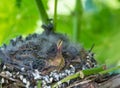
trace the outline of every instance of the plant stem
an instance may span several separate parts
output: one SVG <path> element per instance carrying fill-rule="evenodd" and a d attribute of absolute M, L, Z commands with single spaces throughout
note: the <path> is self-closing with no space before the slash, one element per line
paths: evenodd
<path fill-rule="evenodd" d="M 80 71 L 83 72 L 84 76 L 87 76 L 92 74 L 96 74 L 102 71 L 105 71 L 106 67 L 106 65 L 101 65 L 103 66 L 98 67 L 85 70 Z"/>
<path fill-rule="evenodd" d="M 44 24 L 48 24 L 49 23 L 49 19 L 44 7 L 42 0 L 35 0 L 36 3 L 40 14 L 41 20 L 42 18 L 42 23 Z"/>
<path fill-rule="evenodd" d="M 54 32 L 56 30 L 57 22 L 57 1 L 59 0 L 55 0 L 54 11 Z"/>
<path fill-rule="evenodd" d="M 103 75 L 108 73 L 113 72 L 116 70 L 120 69 L 120 66 L 119 66 L 112 68 L 99 72 L 100 75 Z"/>
<path fill-rule="evenodd" d="M 82 77 L 83 76 L 81 75 L 87 76 L 92 74 L 96 74 L 104 70 L 105 70 L 105 65 L 102 65 L 102 66 L 95 68 L 88 69 L 86 70 L 82 70 L 72 75 L 66 77 L 61 80 L 53 85 L 52 88 L 54 88 L 63 83 L 76 78 L 78 77 Z M 82 72 L 82 75 L 81 74 Z"/>
<path fill-rule="evenodd" d="M 74 10 L 73 23 L 73 40 L 76 42 L 80 41 L 80 31 L 81 25 L 82 11 L 82 4 L 81 0 L 76 0 L 75 10 Z"/>

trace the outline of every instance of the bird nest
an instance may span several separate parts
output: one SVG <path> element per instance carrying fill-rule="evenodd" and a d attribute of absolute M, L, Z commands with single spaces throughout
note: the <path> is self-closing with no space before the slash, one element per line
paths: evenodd
<path fill-rule="evenodd" d="M 87 69 L 92 68 L 96 66 L 96 60 L 94 59 L 94 55 L 89 49 L 88 51 L 78 44 L 74 44 L 71 42 L 69 40 L 66 35 L 58 33 L 53 32 L 51 27 L 48 24 L 47 26 L 43 25 L 43 28 L 46 30 L 41 34 L 31 34 L 26 37 L 27 38 L 22 38 L 22 36 L 20 36 L 16 38 L 11 40 L 9 45 L 3 44 L 4 45 L 0 47 L 0 56 L 1 60 L 0 67 L 0 80 L 2 88 L 36 88 L 38 83 L 40 80 L 42 88 L 52 88 L 50 87 L 53 83 L 57 82 L 65 77 L 66 77 L 73 74 L 78 71 L 85 69 Z M 76 80 L 72 80 L 67 83 L 66 83 L 59 85 L 59 88 L 63 88 L 68 86 L 71 82 L 75 81 Z"/>

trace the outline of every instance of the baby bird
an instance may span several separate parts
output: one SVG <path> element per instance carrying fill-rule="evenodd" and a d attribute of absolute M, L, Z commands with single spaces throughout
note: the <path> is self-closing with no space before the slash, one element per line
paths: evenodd
<path fill-rule="evenodd" d="M 57 44 L 57 52 L 55 58 L 49 60 L 49 64 L 52 66 L 54 66 L 58 69 L 55 69 L 59 72 L 65 65 L 64 56 L 63 58 L 62 51 L 62 47 L 63 41 L 61 40 L 59 40 Z"/>
<path fill-rule="evenodd" d="M 53 65 L 57 66 L 57 70 L 58 72 L 65 66 L 65 62 L 64 58 L 62 54 L 62 47 L 63 41 L 61 40 L 59 40 L 57 44 L 57 52 L 56 56 L 53 61 Z"/>

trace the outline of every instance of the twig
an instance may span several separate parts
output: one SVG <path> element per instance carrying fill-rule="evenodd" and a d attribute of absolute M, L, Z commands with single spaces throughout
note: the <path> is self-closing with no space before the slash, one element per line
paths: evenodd
<path fill-rule="evenodd" d="M 11 81 L 15 81 L 14 82 L 18 80 L 11 78 L 10 78 L 7 76 L 0 73 L 0 77 L 4 78 Z"/>
<path fill-rule="evenodd" d="M 108 79 L 108 80 L 101 83 L 99 83 L 97 88 L 120 88 L 120 74 L 116 75 L 112 77 L 109 78 L 111 79 Z"/>
<path fill-rule="evenodd" d="M 25 85 L 20 81 L 16 79 L 11 78 L 11 76 L 9 79 L 9 77 L 5 75 L 0 73 L 0 77 L 1 77 L 13 82 L 16 82 L 16 85 L 20 87 L 25 87 Z"/>
<path fill-rule="evenodd" d="M 120 71 L 120 66 L 118 66 L 113 68 L 112 68 L 99 72 L 100 75 L 103 75 L 111 72 L 115 72 L 114 71 L 119 69 Z"/>
<path fill-rule="evenodd" d="M 95 68 L 84 70 L 82 70 L 72 75 L 66 77 L 61 80 L 53 85 L 52 88 L 55 88 L 59 85 L 70 80 L 74 79 L 79 77 L 82 78 L 85 76 L 91 75 L 92 74 L 96 74 L 104 70 L 105 70 L 105 65 L 102 65 L 102 66 Z"/>
<path fill-rule="evenodd" d="M 93 44 L 90 49 L 89 51 L 90 53 L 93 49 L 95 45 L 96 44 Z"/>
<path fill-rule="evenodd" d="M 93 80 L 87 80 L 77 83 L 74 84 L 67 87 L 67 88 L 71 88 L 75 86 L 82 85 L 86 83 L 88 83 L 92 81 Z"/>

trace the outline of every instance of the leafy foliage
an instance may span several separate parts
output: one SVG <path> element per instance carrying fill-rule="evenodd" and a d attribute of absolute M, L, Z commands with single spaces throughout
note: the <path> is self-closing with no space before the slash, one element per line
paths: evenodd
<path fill-rule="evenodd" d="M 35 5 L 34 1 L 29 2 L 27 1 L 21 0 L 21 4 L 18 8 L 17 1 L 20 1 L 18 0 L 14 0 L 6 2 L 7 1 L 2 0 L 1 3 L 0 10 L 1 8 L 0 20 L 1 18 L 0 25 L 1 23 L 0 30 L 1 35 L 0 37 L 1 45 L 4 41 L 5 44 L 7 42 L 12 38 L 19 35 L 24 34 L 28 34 L 34 32 L 36 25 L 36 21 L 39 19 L 37 9 Z"/>

